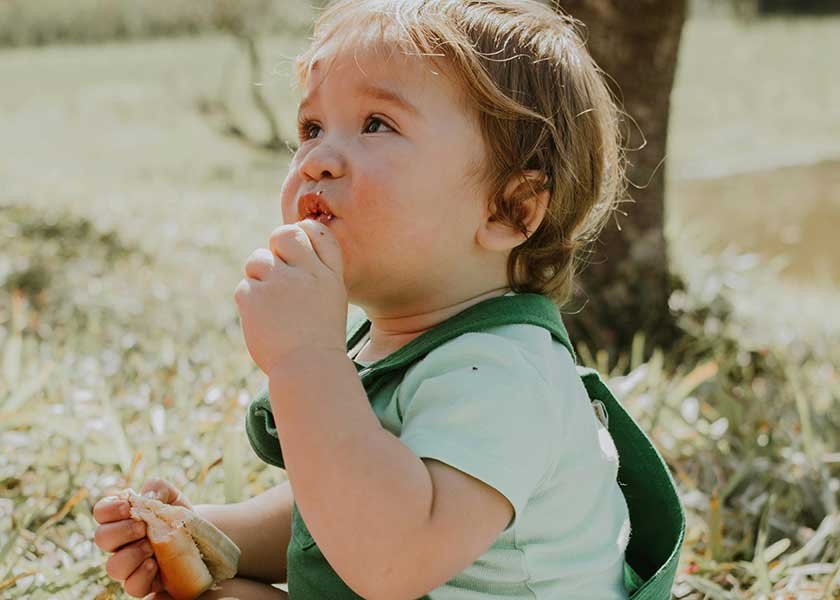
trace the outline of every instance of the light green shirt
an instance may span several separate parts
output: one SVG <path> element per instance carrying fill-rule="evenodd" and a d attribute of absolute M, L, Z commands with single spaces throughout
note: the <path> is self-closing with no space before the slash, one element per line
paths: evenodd
<path fill-rule="evenodd" d="M 498 598 L 615 600 L 627 598 L 623 580 L 624 553 L 631 532 L 627 505 L 617 482 L 618 456 L 610 434 L 594 414 L 585 388 L 568 350 L 543 327 L 517 323 L 461 335 L 435 348 L 407 370 L 403 379 L 378 391 L 371 404 L 381 423 L 418 456 L 439 460 L 488 484 L 504 495 L 515 509 L 512 520 L 489 549 L 460 574 L 427 595 L 432 600 L 486 600 Z M 366 337 L 348 354 L 353 358 L 365 343 Z"/>

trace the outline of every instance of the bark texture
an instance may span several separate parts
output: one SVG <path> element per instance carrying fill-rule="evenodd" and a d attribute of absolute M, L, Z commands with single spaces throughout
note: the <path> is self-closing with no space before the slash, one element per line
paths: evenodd
<path fill-rule="evenodd" d="M 603 230 L 579 276 L 579 287 L 574 300 L 564 312 L 564 321 L 573 340 L 586 342 L 587 347 L 608 350 L 612 366 L 620 352 L 629 352 L 634 334 L 640 330 L 646 332 L 646 356 L 654 346 L 666 348 L 679 334 L 667 304 L 672 289 L 683 286 L 669 275 L 667 250 L 664 235 L 665 211 L 665 157 L 670 98 L 686 10 L 685 0 L 568 0 L 560 3 L 560 9 L 584 23 L 588 49 L 607 77 L 610 87 L 626 113 L 623 142 L 627 152 L 628 201 L 619 206 L 620 211 Z"/>

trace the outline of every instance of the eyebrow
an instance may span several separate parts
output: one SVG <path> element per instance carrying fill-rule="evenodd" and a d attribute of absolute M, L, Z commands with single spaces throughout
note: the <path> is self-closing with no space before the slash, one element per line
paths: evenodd
<path fill-rule="evenodd" d="M 358 89 L 358 95 L 364 97 L 372 98 L 387 102 L 402 108 L 407 112 L 420 117 L 420 111 L 410 102 L 403 96 L 394 90 L 374 85 L 366 85 Z M 312 101 L 317 94 L 313 94 L 304 98 L 299 105 L 299 113 L 303 111 Z"/>

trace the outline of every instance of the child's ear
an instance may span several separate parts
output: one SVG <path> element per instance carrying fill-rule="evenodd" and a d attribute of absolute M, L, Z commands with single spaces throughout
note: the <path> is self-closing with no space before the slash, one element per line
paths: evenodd
<path fill-rule="evenodd" d="M 488 250 L 503 251 L 512 249 L 526 241 L 540 225 L 545 215 L 549 199 L 549 190 L 543 189 L 545 178 L 541 171 L 535 170 L 527 170 L 512 177 L 505 188 L 504 197 L 509 198 L 516 193 L 524 195 L 528 198 L 522 201 L 522 208 L 525 212 L 523 222 L 528 232 L 527 236 L 520 231 L 496 220 L 494 216 L 485 211 L 485 221 L 480 225 L 476 235 L 476 240 L 479 245 Z M 538 191 L 535 195 L 531 193 L 531 189 Z"/>

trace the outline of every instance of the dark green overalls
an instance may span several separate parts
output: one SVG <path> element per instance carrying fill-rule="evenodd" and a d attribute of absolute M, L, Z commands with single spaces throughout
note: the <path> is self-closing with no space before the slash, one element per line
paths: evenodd
<path fill-rule="evenodd" d="M 632 600 L 666 600 L 670 598 L 685 530 L 685 515 L 673 480 L 662 458 L 650 440 L 614 396 L 595 370 L 578 366 L 577 370 L 595 407 L 606 410 L 608 428 L 619 454 L 618 478 L 628 506 L 631 524 L 631 535 L 625 557 L 625 584 Z M 372 399 L 382 386 L 401 378 L 406 369 L 439 345 L 465 333 L 476 332 L 503 325 L 525 323 L 544 327 L 567 348 L 577 364 L 577 359 L 556 305 L 547 297 L 539 294 L 519 294 L 492 298 L 472 306 L 416 338 L 395 352 L 367 367 L 355 363 L 368 397 Z M 287 551 L 287 569 L 290 600 L 339 600 L 360 598 L 336 574 L 320 551 L 295 505 L 292 516 L 292 536 Z M 246 430 L 253 449 L 262 460 L 277 467 L 285 468 L 266 387 L 250 404 L 246 418 Z M 348 325 L 347 352 L 351 350 L 371 327 L 363 313 Z"/>

